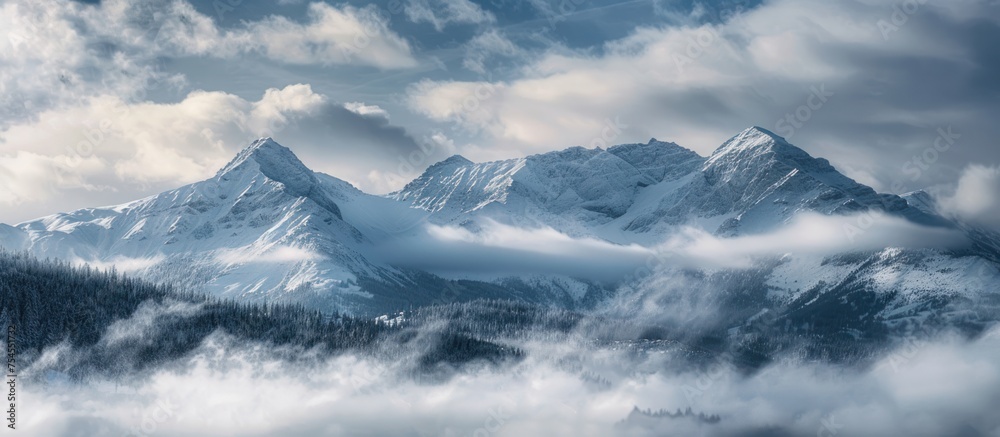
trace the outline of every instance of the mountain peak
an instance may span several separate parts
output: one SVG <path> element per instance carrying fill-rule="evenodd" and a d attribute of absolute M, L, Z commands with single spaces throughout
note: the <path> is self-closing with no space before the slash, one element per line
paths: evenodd
<path fill-rule="evenodd" d="M 768 146 L 776 144 L 788 144 L 784 138 L 764 128 L 757 126 L 751 126 L 733 137 L 715 152 L 723 151 L 727 149 L 737 148 L 744 149 L 755 146 Z"/>
<path fill-rule="evenodd" d="M 765 136 L 778 141 L 785 142 L 784 138 L 780 136 L 765 128 L 755 125 L 748 128 L 740 133 L 744 135 L 761 136 Z"/>
<path fill-rule="evenodd" d="M 766 129 L 755 126 L 745 130 L 727 141 L 714 152 L 705 162 L 702 169 L 715 180 L 742 180 L 736 185 L 746 185 L 756 182 L 768 186 L 796 175 L 805 175 L 830 187 L 849 193 L 856 199 L 875 199 L 876 192 L 869 187 L 862 185 L 838 172 L 826 159 L 813 157 L 804 150 L 791 144 L 783 138 Z"/>
<path fill-rule="evenodd" d="M 910 206 L 914 207 L 923 212 L 933 215 L 937 215 L 937 203 L 933 196 L 926 191 L 922 190 L 918 190 L 900 195 L 900 197 L 907 201 Z"/>
<path fill-rule="evenodd" d="M 291 150 L 279 144 L 269 137 L 265 137 L 256 140 L 238 154 L 236 158 L 219 171 L 216 177 L 224 182 L 231 179 L 254 178 L 260 174 L 283 185 L 285 192 L 293 196 L 307 198 L 335 214 L 338 218 L 342 218 L 339 208 L 335 203 L 323 194 L 319 180 L 314 172 L 304 165 Z"/>
<path fill-rule="evenodd" d="M 463 165 L 467 165 L 474 164 L 474 162 L 462 156 L 462 155 L 457 154 L 451 156 L 444 160 L 436 164 L 445 165 L 451 164 L 460 166 Z"/>
<path fill-rule="evenodd" d="M 272 137 L 261 137 L 250 144 L 246 149 L 255 149 L 265 147 L 275 147 L 273 146 L 282 147 L 278 143 L 274 141 Z"/>
<path fill-rule="evenodd" d="M 228 164 L 218 172 L 217 177 L 223 177 L 246 168 L 253 168 L 272 180 L 282 183 L 295 195 L 304 196 L 309 193 L 316 181 L 314 173 L 300 161 L 296 155 L 289 149 L 279 144 L 269 137 L 257 139 L 243 150 Z"/>
<path fill-rule="evenodd" d="M 449 157 L 441 161 L 435 163 L 427 167 L 423 172 L 422 176 L 459 167 L 476 164 L 474 162 L 460 155 L 456 154 Z"/>
<path fill-rule="evenodd" d="M 787 158 L 797 162 L 807 158 L 812 159 L 805 151 L 789 143 L 782 137 L 764 128 L 757 126 L 751 126 L 728 140 L 712 153 L 706 162 L 706 167 L 721 161 L 735 159 L 746 160 L 761 155 L 772 153 L 778 158 Z"/>
<path fill-rule="evenodd" d="M 238 167 L 249 160 L 259 161 L 267 157 L 274 157 L 292 153 L 291 151 L 283 146 L 274 141 L 271 137 L 262 137 L 252 142 L 246 147 L 240 151 L 232 161 L 220 170 L 220 174 L 227 173 Z"/>

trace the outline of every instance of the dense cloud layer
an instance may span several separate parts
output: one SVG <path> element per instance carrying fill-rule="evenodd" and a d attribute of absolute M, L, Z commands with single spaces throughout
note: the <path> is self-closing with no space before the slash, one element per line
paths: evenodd
<path fill-rule="evenodd" d="M 735 370 L 721 358 L 700 371 L 673 366 L 670 352 L 637 357 L 607 349 L 593 350 L 581 343 L 524 343 L 530 358 L 507 369 L 470 368 L 441 383 L 417 383 L 396 373 L 408 360 L 380 361 L 348 355 L 322 362 L 291 364 L 276 358 L 266 347 L 238 345 L 223 336 L 212 337 L 192 358 L 136 381 L 94 381 L 82 387 L 69 387 L 55 378 L 47 385 L 24 386 L 19 421 L 21 429 L 38 436 L 62 436 L 71 433 L 165 435 L 484 435 L 507 436 L 534 435 L 726 436 L 737 435 L 995 435 L 1000 429 L 995 412 L 1000 403 L 1000 337 L 995 332 L 970 343 L 952 338 L 912 339 L 868 369 L 845 369 L 791 361 L 781 362 L 749 376 Z M 634 408 L 671 411 L 687 409 L 721 417 L 718 423 L 703 423 L 690 417 L 626 419 Z"/>

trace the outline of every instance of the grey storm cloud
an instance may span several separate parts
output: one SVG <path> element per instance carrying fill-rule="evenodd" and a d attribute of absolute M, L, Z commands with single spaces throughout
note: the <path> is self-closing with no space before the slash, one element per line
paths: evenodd
<path fill-rule="evenodd" d="M 300 132 L 307 133 L 315 138 L 323 138 L 330 143 L 330 153 L 343 153 L 379 156 L 395 153 L 408 153 L 420 147 L 417 141 L 404 127 L 392 125 L 387 117 L 379 114 L 363 115 L 345 108 L 343 104 L 331 104 L 324 107 L 320 112 L 306 120 L 299 122 L 296 127 Z M 290 131 L 288 135 L 294 139 L 298 133 Z"/>

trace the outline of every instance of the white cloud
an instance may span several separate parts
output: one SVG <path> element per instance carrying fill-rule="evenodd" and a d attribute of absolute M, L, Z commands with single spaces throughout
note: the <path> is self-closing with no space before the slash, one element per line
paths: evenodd
<path fill-rule="evenodd" d="M 874 212 L 845 216 L 829 216 L 813 213 L 802 213 L 793 218 L 786 226 L 769 233 L 725 238 L 721 238 L 699 229 L 687 228 L 657 248 L 658 255 L 671 263 L 689 267 L 750 267 L 755 257 L 790 254 L 807 255 L 829 255 L 859 251 L 880 250 L 888 247 L 901 248 L 952 248 L 968 244 L 968 240 L 957 230 L 927 227 L 915 224 L 900 218 Z"/>
<path fill-rule="evenodd" d="M 4 188 L 0 193 L 0 203 L 8 206 L 30 201 L 45 200 L 61 190 L 76 188 L 91 191 L 111 188 L 106 186 L 97 186 L 87 180 L 86 174 L 100 174 L 108 171 L 107 164 L 95 157 L 84 157 L 64 155 L 49 156 L 25 151 L 17 151 L 9 155 L 0 154 L 0 183 Z"/>
<path fill-rule="evenodd" d="M 173 86 L 183 83 L 183 76 L 163 73 L 154 67 L 153 57 L 136 47 L 146 36 L 142 30 L 125 22 L 130 12 L 141 8 L 125 6 L 124 2 L 108 1 L 99 9 L 71 1 L 48 0 L 35 2 L 6 2 L 0 6 L 0 28 L 5 30 L 0 42 L 0 94 L 2 99 L 0 129 L 17 120 L 29 118 L 45 109 L 70 104 L 79 104 L 93 94 L 114 94 L 130 100 L 143 101 L 150 88 Z"/>
<path fill-rule="evenodd" d="M 326 96 L 313 92 L 311 86 L 306 84 L 287 85 L 284 89 L 273 88 L 266 90 L 261 100 L 252 104 L 252 108 L 246 121 L 248 129 L 252 132 L 258 132 L 275 131 L 274 126 L 288 123 L 288 114 L 310 114 L 322 108 L 327 102 Z"/>
<path fill-rule="evenodd" d="M 412 0 L 407 2 L 404 10 L 408 18 L 413 22 L 427 22 L 432 24 L 437 31 L 443 31 L 446 26 L 452 23 L 478 24 L 494 22 L 497 18 L 491 13 L 484 10 L 477 4 L 469 0 Z"/>
<path fill-rule="evenodd" d="M 35 121 L 11 126 L 4 134 L 0 151 L 0 180 L 5 188 L 0 200 L 5 205 L 39 206 L 55 196 L 65 201 L 82 191 L 127 191 L 137 189 L 134 185 L 170 188 L 209 177 L 253 138 L 275 135 L 297 120 L 314 114 L 326 104 L 326 97 L 313 92 L 309 85 L 298 84 L 266 91 L 259 101 L 248 101 L 234 95 L 221 92 L 194 91 L 177 103 L 161 104 L 149 102 L 130 104 L 118 96 L 108 95 L 92 98 L 82 104 L 40 112 Z"/>
<path fill-rule="evenodd" d="M 71 264 L 78 266 L 88 266 L 95 269 L 104 270 L 110 270 L 114 269 L 120 273 L 132 273 L 150 268 L 157 265 L 165 260 L 165 256 L 160 255 L 147 258 L 134 258 L 123 256 L 116 256 L 106 260 L 85 260 L 80 258 L 72 259 Z"/>
<path fill-rule="evenodd" d="M 322 256 L 315 252 L 304 248 L 289 246 L 280 246 L 264 248 L 260 248 L 252 246 L 236 249 L 219 250 L 216 257 L 222 263 L 231 265 L 240 264 L 253 264 L 257 263 L 266 264 L 291 264 L 320 259 Z"/>
<path fill-rule="evenodd" d="M 539 254 L 567 256 L 575 252 L 604 252 L 608 255 L 615 253 L 622 254 L 635 253 L 644 254 L 648 253 L 638 245 L 622 246 L 591 238 L 582 238 L 576 239 L 551 228 L 539 228 L 527 229 L 502 224 L 488 219 L 479 232 L 473 232 L 465 228 L 450 226 L 428 226 L 428 232 L 433 238 L 446 243 L 469 243 L 493 248 L 510 249 Z"/>
<path fill-rule="evenodd" d="M 595 238 L 570 236 L 548 227 L 524 228 L 487 220 L 464 226 L 447 226 L 427 225 L 425 236 L 402 242 L 394 242 L 382 250 L 382 256 L 392 263 L 445 273 L 498 275 L 533 273 L 554 273 L 612 283 L 623 280 L 654 261 L 672 268 L 714 269 L 751 267 L 762 257 L 789 255 L 828 255 L 893 248 L 953 248 L 968 244 L 967 239 L 957 230 L 924 227 L 899 218 L 876 213 L 866 213 L 848 216 L 829 216 L 813 213 L 802 213 L 781 228 L 767 233 L 724 238 L 696 228 L 684 227 L 662 242 L 649 242 L 645 245 L 621 245 Z"/>
<path fill-rule="evenodd" d="M 500 31 L 496 29 L 490 29 L 477 35 L 464 45 L 466 53 L 463 62 L 463 66 L 472 71 L 484 75 L 488 74 L 486 64 L 491 58 L 496 56 L 507 57 L 513 57 L 523 52 Z"/>
<path fill-rule="evenodd" d="M 140 341 L 150 338 L 155 338 L 156 333 L 160 328 L 159 322 L 165 317 L 191 317 L 201 309 L 202 304 L 193 304 L 188 302 L 167 300 L 161 303 L 157 303 L 150 301 L 143 302 L 128 318 L 115 321 L 107 327 L 101 341 L 102 345 L 108 345 L 112 346 L 125 340 L 136 340 Z"/>
<path fill-rule="evenodd" d="M 388 24 L 378 13 L 374 5 L 359 9 L 348 5 L 339 8 L 323 3 L 312 3 L 309 7 L 310 22 L 303 24 L 295 23 L 283 17 L 273 16 L 263 21 L 250 24 L 246 32 L 235 32 L 227 37 L 245 43 L 247 47 L 257 48 L 268 57 L 285 62 L 304 64 L 361 64 L 387 69 L 412 67 L 416 65 L 408 42 L 388 28 Z"/>
<path fill-rule="evenodd" d="M 966 168 L 963 172 L 954 191 L 951 195 L 941 196 L 939 202 L 944 211 L 970 223 L 1000 229 L 1000 167 L 990 167 L 974 164 Z"/>
<path fill-rule="evenodd" d="M 295 135 L 286 128 L 309 117 L 318 119 L 309 126 L 313 136 L 319 123 L 350 123 L 343 114 L 330 111 L 326 97 L 301 84 L 267 90 L 258 102 L 225 91 L 182 91 L 187 85 L 185 75 L 165 71 L 162 61 L 182 57 L 216 58 L 231 62 L 258 55 L 280 63 L 372 66 L 378 68 L 400 68 L 416 65 L 408 43 L 392 31 L 374 6 L 359 8 L 313 3 L 300 23 L 277 15 L 224 28 L 184 0 L 164 2 L 138 2 L 107 0 L 94 4 L 68 0 L 44 0 L 35 2 L 0 2 L 0 183 L 4 184 L 0 205 L 5 205 L 3 221 L 28 219 L 58 211 L 125 201 L 211 176 L 240 149 L 258 136 Z M 365 134 L 377 136 L 389 130 L 406 140 L 406 130 L 374 123 L 357 127 L 352 142 Z"/>
<path fill-rule="evenodd" d="M 30 2 L 6 2 L 0 5 L 0 67 L 0 129 L 21 119 L 29 119 L 48 108 L 80 104 L 95 95 L 114 95 L 132 103 L 145 101 L 152 92 L 181 87 L 186 83 L 184 75 L 164 72 L 158 65 L 164 58 L 185 57 L 210 57 L 228 60 L 255 53 L 279 63 L 322 65 L 357 65 L 388 69 L 416 66 L 408 41 L 389 29 L 386 19 L 379 15 L 375 7 L 355 8 L 350 6 L 334 7 L 322 2 L 309 4 L 307 19 L 300 23 L 281 16 L 269 16 L 259 21 L 246 22 L 229 29 L 220 28 L 212 17 L 199 13 L 188 1 L 152 2 L 132 2 L 124 0 L 105 0 L 96 5 L 67 0 L 42 0 Z"/>
<path fill-rule="evenodd" d="M 494 136 L 502 136 L 505 125 L 495 118 L 491 108 L 497 104 L 493 101 L 499 93 L 505 93 L 506 87 L 503 83 L 479 82 L 435 81 L 425 79 L 410 86 L 407 91 L 408 103 L 412 109 L 434 120 L 453 122 L 471 131 L 484 131 Z"/>
<path fill-rule="evenodd" d="M 362 102 L 348 102 L 343 105 L 345 109 L 346 109 L 362 116 L 374 116 L 389 119 L 389 113 L 385 110 L 377 105 L 368 105 Z"/>
<path fill-rule="evenodd" d="M 405 68 L 416 65 L 408 41 L 389 29 L 388 23 L 375 6 L 359 8 L 348 5 L 337 7 L 321 2 L 309 3 L 307 21 L 299 23 L 278 15 L 271 15 L 259 21 L 248 22 L 241 28 L 227 30 L 219 29 L 211 18 L 197 12 L 188 2 L 176 1 L 166 13 L 154 23 L 161 26 L 155 40 L 161 49 L 172 50 L 178 55 L 196 55 L 229 58 L 242 53 L 257 52 L 275 61 L 294 64 L 347 65 L 365 65 L 385 69 Z"/>
<path fill-rule="evenodd" d="M 652 250 L 636 245 L 620 245 L 593 238 L 574 238 L 548 227 L 524 228 L 503 224 L 488 219 L 475 225 L 475 232 L 464 227 L 425 225 L 426 233 L 411 239 L 391 242 L 381 248 L 380 255 L 391 264 L 425 269 L 444 274 L 500 276 L 525 273 L 558 274 L 612 283 L 621 280 L 654 254 Z"/>

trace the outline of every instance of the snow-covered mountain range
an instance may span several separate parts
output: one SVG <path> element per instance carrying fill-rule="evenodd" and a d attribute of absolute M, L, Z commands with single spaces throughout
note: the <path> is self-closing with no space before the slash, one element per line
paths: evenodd
<path fill-rule="evenodd" d="M 865 294 L 882 303 L 868 316 L 893 317 L 914 316 L 928 300 L 995 300 L 1000 282 L 998 240 L 994 233 L 963 226 L 936 213 L 932 198 L 921 192 L 902 196 L 882 194 L 839 173 L 827 160 L 815 158 L 765 129 L 753 127 L 738 134 L 706 158 L 673 143 L 653 141 L 601 149 L 574 148 L 517 159 L 477 164 L 457 155 L 432 166 L 398 192 L 384 196 L 368 195 L 346 182 L 308 169 L 291 151 L 267 137 L 253 143 L 210 179 L 119 206 L 87 209 L 49 216 L 12 226 L 0 225 L 0 247 L 118 270 L 228 298 L 300 302 L 320 309 L 353 313 L 378 313 L 420 305 L 485 297 L 509 298 L 573 308 L 600 305 L 633 275 L 614 282 L 561 272 L 478 271 L 474 274 L 455 269 L 420 269 L 387 255 L 387 247 L 413 252 L 410 257 L 435 256 L 431 251 L 448 251 L 448 245 L 398 244 L 402 241 L 426 241 L 429 233 L 459 232 L 489 240 L 489 226 L 546 231 L 562 238 L 651 252 L 683 231 L 699 228 L 720 241 L 778 232 L 804 213 L 836 217 L 875 211 L 923 228 L 945 230 L 972 237 L 970 243 L 951 248 L 870 247 L 833 253 L 782 253 L 750 266 L 760 279 L 753 286 L 769 304 L 801 309 L 813 303 Z M 708 275 L 722 275 L 727 269 L 704 269 Z"/>

